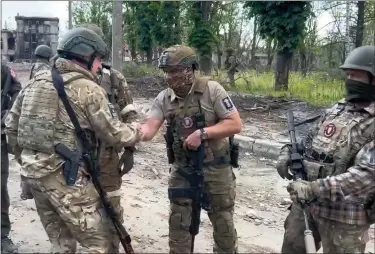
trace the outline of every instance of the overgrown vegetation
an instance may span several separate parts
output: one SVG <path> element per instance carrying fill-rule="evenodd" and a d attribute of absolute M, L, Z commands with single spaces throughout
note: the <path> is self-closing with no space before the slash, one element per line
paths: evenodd
<path fill-rule="evenodd" d="M 162 50 L 174 44 L 183 44 L 195 47 L 200 58 L 200 71 L 208 75 L 213 74 L 225 86 L 226 78 L 224 64 L 226 57 L 226 48 L 233 47 L 238 63 L 238 70 L 234 89 L 255 94 L 267 94 L 305 100 L 315 105 L 328 105 L 344 97 L 344 90 L 340 80 L 342 72 L 338 67 L 343 63 L 349 51 L 359 45 L 375 45 L 375 1 L 331 1 L 315 2 L 311 1 L 293 2 L 271 1 L 266 2 L 226 1 L 123 1 L 124 27 L 123 25 L 124 42 L 128 47 L 127 55 L 134 63 L 125 63 L 125 76 L 165 75 L 155 68 Z M 102 27 L 107 43 L 111 44 L 111 22 L 113 9 L 110 2 L 91 1 L 87 2 L 73 1 L 73 23 L 92 22 Z M 327 24 L 321 24 L 322 15 L 332 20 Z"/>

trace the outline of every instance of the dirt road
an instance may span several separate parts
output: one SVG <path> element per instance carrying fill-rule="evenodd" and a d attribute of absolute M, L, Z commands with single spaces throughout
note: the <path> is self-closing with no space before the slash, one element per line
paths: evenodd
<path fill-rule="evenodd" d="M 239 253 L 280 253 L 283 234 L 283 221 L 287 214 L 287 208 L 290 202 L 288 194 L 285 189 L 287 182 L 278 177 L 273 166 L 274 162 L 253 156 L 247 153 L 242 153 L 241 168 L 234 170 L 237 180 L 237 191 L 235 211 L 235 222 L 238 233 L 239 247 Z M 151 143 L 140 144 L 136 157 L 135 167 L 131 172 L 123 177 L 122 191 L 123 195 L 122 203 L 125 209 L 125 224 L 132 237 L 135 251 L 146 253 L 168 253 L 168 211 L 167 188 L 169 169 L 166 158 L 165 147 L 160 132 Z M 18 246 L 21 253 L 46 252 L 49 248 L 49 242 L 36 212 L 33 200 L 21 201 L 20 196 L 19 167 L 15 161 L 11 160 L 8 186 L 11 202 L 10 215 L 12 223 L 11 237 Z M 269 137 L 280 138 L 280 133 L 284 131 L 285 120 L 282 124 L 277 122 L 277 116 L 281 115 L 282 109 L 260 112 L 256 111 L 249 111 L 244 108 L 253 106 L 252 102 L 245 98 L 237 100 L 244 122 L 246 133 Z M 202 212 L 202 222 L 199 234 L 196 239 L 196 253 L 207 253 L 212 252 L 212 227 L 206 213 Z M 153 94 L 147 96 L 140 94 L 145 98 L 138 98 L 134 100 L 144 113 L 148 110 Z M 374 252 L 374 230 L 372 226 L 370 242 L 367 246 L 367 250 Z M 151 84 L 150 89 L 152 93 L 157 93 L 158 88 Z M 22 83 L 27 79 L 25 70 L 21 76 Z M 299 114 L 309 114 L 313 111 L 305 110 Z M 133 94 L 137 97 L 137 91 L 143 90 L 141 86 Z"/>

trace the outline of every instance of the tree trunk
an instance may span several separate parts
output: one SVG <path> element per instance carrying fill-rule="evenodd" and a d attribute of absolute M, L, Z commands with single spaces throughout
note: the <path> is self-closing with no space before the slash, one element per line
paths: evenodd
<path fill-rule="evenodd" d="M 255 17 L 254 20 L 254 28 L 252 41 L 251 52 L 251 64 L 250 68 L 253 69 L 257 68 L 256 67 L 256 61 L 255 57 L 256 51 L 256 43 L 257 27 L 257 17 Z"/>
<path fill-rule="evenodd" d="M 269 71 L 270 71 L 272 65 L 273 59 L 273 53 L 275 49 L 276 45 L 276 43 L 274 43 L 273 47 L 272 44 L 272 40 L 268 40 L 267 43 L 267 65 L 266 70 Z"/>
<path fill-rule="evenodd" d="M 356 48 L 362 46 L 363 39 L 364 33 L 364 24 L 365 6 L 365 1 L 358 1 L 357 4 L 358 9 L 357 18 L 356 36 L 355 41 L 355 46 Z"/>
<path fill-rule="evenodd" d="M 153 53 L 152 48 L 150 48 L 146 53 L 147 59 L 147 63 L 148 65 L 152 65 Z"/>
<path fill-rule="evenodd" d="M 219 71 L 221 69 L 222 55 L 222 51 L 219 49 L 218 48 L 217 55 L 217 67 Z"/>
<path fill-rule="evenodd" d="M 304 51 L 300 51 L 300 64 L 302 75 L 305 77 L 307 74 L 307 59 L 306 52 Z"/>
<path fill-rule="evenodd" d="M 275 75 L 275 87 L 274 85 L 275 91 L 289 90 L 288 89 L 288 83 L 290 64 L 291 60 L 293 56 L 293 53 L 287 52 L 278 52 L 277 59 Z"/>
<path fill-rule="evenodd" d="M 200 72 L 204 75 L 211 75 L 212 64 L 212 60 L 211 57 L 201 57 L 200 61 L 199 65 L 200 63 Z"/>

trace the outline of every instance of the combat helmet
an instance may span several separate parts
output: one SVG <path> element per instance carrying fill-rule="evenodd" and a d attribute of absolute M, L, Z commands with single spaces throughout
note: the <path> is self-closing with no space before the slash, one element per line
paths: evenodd
<path fill-rule="evenodd" d="M 77 27 L 70 30 L 65 34 L 59 42 L 57 49 L 59 56 L 61 56 L 68 59 L 73 58 L 86 64 L 91 65 L 93 60 L 97 56 L 103 58 L 107 57 L 108 53 L 107 45 L 101 37 L 93 31 L 89 29 L 81 27 Z M 91 61 L 81 58 L 83 57 L 90 57 Z"/>
<path fill-rule="evenodd" d="M 372 78 L 375 78 L 375 46 L 362 46 L 357 48 L 356 48 L 352 51 L 349 54 L 345 60 L 344 64 L 339 68 L 343 69 L 351 69 L 367 71 L 370 75 L 371 73 Z"/>
<path fill-rule="evenodd" d="M 81 27 L 89 29 L 93 31 L 97 34 L 102 38 L 104 38 L 104 34 L 102 30 L 98 25 L 90 23 L 82 23 L 84 24 L 79 24 L 74 27 L 76 28 Z"/>
<path fill-rule="evenodd" d="M 164 50 L 161 55 L 159 59 L 159 62 L 158 67 L 162 69 L 168 67 L 174 66 L 191 67 L 195 70 L 199 69 L 198 59 L 195 51 L 191 47 L 179 45 L 174 45 Z"/>
<path fill-rule="evenodd" d="M 35 50 L 35 56 L 48 59 L 49 60 L 52 55 L 52 50 L 49 46 L 45 45 L 39 45 Z"/>

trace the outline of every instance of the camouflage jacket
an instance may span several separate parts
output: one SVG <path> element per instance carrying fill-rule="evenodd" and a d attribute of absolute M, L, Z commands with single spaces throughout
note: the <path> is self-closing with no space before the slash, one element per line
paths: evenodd
<path fill-rule="evenodd" d="M 29 79 L 30 77 L 30 79 L 34 77 L 37 72 L 41 70 L 49 70 L 51 68 L 48 62 L 49 61 L 45 61 L 38 59 L 37 59 L 36 63 L 34 63 L 31 69 Z"/>
<path fill-rule="evenodd" d="M 54 152 L 54 144 L 63 143 L 71 149 L 76 149 L 79 145 L 73 126 L 62 102 L 58 97 L 57 92 L 53 85 L 52 75 L 50 70 L 38 72 L 21 91 L 5 121 L 7 136 L 16 158 L 21 164 L 21 174 L 26 177 L 39 178 L 58 170 L 64 161 Z M 105 91 L 97 85 L 97 78 L 90 72 L 69 60 L 59 58 L 55 64 L 65 83 L 65 90 L 71 105 L 76 114 L 82 129 L 92 130 L 99 139 L 119 149 L 125 146 L 133 146 L 139 137 L 138 131 L 135 127 L 121 122 L 113 115 Z"/>

